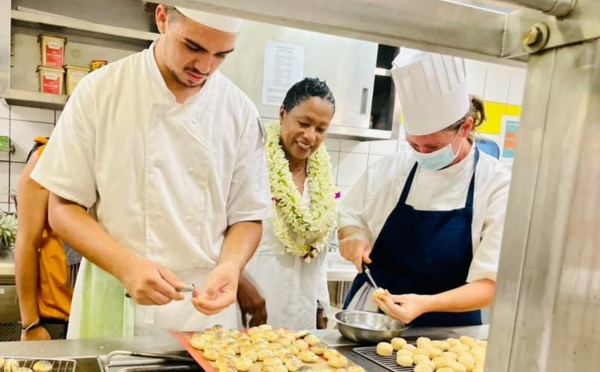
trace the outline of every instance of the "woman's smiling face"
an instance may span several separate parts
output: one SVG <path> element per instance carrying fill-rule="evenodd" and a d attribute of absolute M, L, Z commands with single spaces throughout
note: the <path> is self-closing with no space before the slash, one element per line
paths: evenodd
<path fill-rule="evenodd" d="M 324 98 L 318 97 L 309 97 L 301 102 L 290 110 L 286 112 L 282 107 L 280 110 L 280 120 L 282 127 L 282 145 L 290 161 L 304 161 L 317 150 L 326 137 L 326 133 L 334 114 L 334 106 L 331 102 Z"/>

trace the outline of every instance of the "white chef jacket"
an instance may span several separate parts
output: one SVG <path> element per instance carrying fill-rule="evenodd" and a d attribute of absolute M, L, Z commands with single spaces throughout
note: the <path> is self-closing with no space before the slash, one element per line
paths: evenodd
<path fill-rule="evenodd" d="M 473 258 L 466 282 L 488 279 L 495 281 L 496 277 L 509 189 L 510 173 L 494 158 L 480 151 L 480 155 L 475 180 L 472 231 Z M 388 217 L 397 204 L 406 181 L 415 161 L 412 152 L 393 154 L 372 165 L 362 176 L 343 200 L 339 208 L 339 227 L 356 226 L 371 232 L 373 245 L 380 233 Z M 418 210 L 440 211 L 464 208 L 474 165 L 474 147 L 467 156 L 454 166 L 435 171 L 418 168 L 407 200 L 407 204 Z M 403 240 L 399 235 L 398 240 Z"/>
<path fill-rule="evenodd" d="M 219 72 L 214 73 L 199 92 L 180 105 L 167 87 L 154 58 L 153 45 L 150 49 L 134 54 L 91 73 L 81 81 L 67 103 L 43 157 L 32 174 L 32 178 L 55 194 L 89 208 L 106 231 L 120 243 L 140 256 L 163 265 L 177 273 L 186 273 L 187 280 L 194 279 L 187 274 L 194 268 L 203 273 L 194 284 L 201 285 L 210 269 L 214 267 L 219 256 L 227 227 L 239 221 L 261 220 L 270 216 L 270 195 L 256 107 L 244 93 Z M 189 304 L 178 322 L 184 328 L 191 325 L 184 320 L 197 311 Z M 74 303 L 79 296 L 75 288 Z"/>
<path fill-rule="evenodd" d="M 326 315 L 329 308 L 329 294 L 327 284 L 327 251 L 323 251 L 308 264 L 302 257 L 293 256 L 285 252 L 285 248 L 275 235 L 272 222 L 269 218 L 263 222 L 263 230 L 261 242 L 255 254 L 246 267 L 245 275 L 256 287 L 266 301 L 268 324 L 279 328 L 284 327 L 297 330 L 305 330 L 316 329 L 316 322 L 317 300 L 322 304 Z M 303 201 L 306 205 L 310 205 L 309 183 L 307 178 L 304 185 Z"/>

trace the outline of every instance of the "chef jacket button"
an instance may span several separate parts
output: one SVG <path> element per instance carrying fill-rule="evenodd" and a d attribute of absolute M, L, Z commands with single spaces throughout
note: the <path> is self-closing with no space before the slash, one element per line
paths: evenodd
<path fill-rule="evenodd" d="M 160 161 L 156 161 L 155 163 L 155 167 L 157 168 L 161 168 L 162 166 L 162 162 Z"/>

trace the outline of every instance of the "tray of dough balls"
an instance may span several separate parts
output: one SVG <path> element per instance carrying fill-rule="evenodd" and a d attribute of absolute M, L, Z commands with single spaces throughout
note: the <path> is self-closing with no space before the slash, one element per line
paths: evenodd
<path fill-rule="evenodd" d="M 174 337 L 179 341 L 206 372 L 235 372 L 240 371 L 259 372 L 366 372 L 362 367 L 355 365 L 344 356 L 337 351 L 329 348 L 315 336 L 305 331 L 295 331 L 284 329 L 275 329 L 267 324 L 242 331 L 233 331 L 217 326 L 205 330 L 201 332 L 181 332 L 171 331 Z"/>
<path fill-rule="evenodd" d="M 76 367 L 76 361 L 71 359 L 43 359 L 37 358 L 15 357 L 4 357 L 0 356 L 0 371 L 9 372 L 74 372 Z"/>
<path fill-rule="evenodd" d="M 391 371 L 430 372 L 483 372 L 487 342 L 483 340 L 479 340 L 466 336 L 458 338 L 449 338 L 445 340 L 432 340 L 426 337 L 420 337 L 414 342 L 408 342 L 402 338 L 395 338 L 389 342 L 380 342 L 377 346 L 359 347 L 353 349 L 353 351 L 375 363 Z"/>

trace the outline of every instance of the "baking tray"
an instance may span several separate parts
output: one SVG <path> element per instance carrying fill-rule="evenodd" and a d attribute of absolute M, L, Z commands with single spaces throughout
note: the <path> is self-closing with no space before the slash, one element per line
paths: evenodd
<path fill-rule="evenodd" d="M 397 372 L 411 372 L 414 370 L 414 366 L 409 367 L 405 367 L 399 366 L 396 362 L 396 355 L 394 352 L 392 356 L 388 357 L 379 356 L 376 352 L 376 346 L 368 346 L 364 347 L 358 347 L 351 349 L 356 353 L 367 359 L 372 362 L 390 371 Z"/>
<path fill-rule="evenodd" d="M 185 348 L 192 358 L 197 361 L 200 366 L 207 372 L 219 372 L 214 365 L 204 357 L 200 351 L 191 346 L 189 341 L 195 332 L 180 332 L 171 330 L 169 331 L 180 344 L 185 347 Z M 316 367 L 327 367 L 334 371 L 339 370 L 329 366 L 326 360 L 322 357 L 320 357 L 319 362 L 312 364 L 304 364 Z M 255 363 L 250 370 L 250 372 L 260 372 L 262 363 Z M 357 364 L 348 359 L 348 366 Z"/>
<path fill-rule="evenodd" d="M 6 356 L 2 356 L 5 360 L 12 359 L 19 361 L 19 367 L 26 367 L 32 369 L 33 365 L 38 361 L 47 361 L 51 363 L 53 368 L 52 368 L 51 372 L 75 372 L 77 363 L 75 359 L 52 358 L 38 358 L 26 357 Z"/>

